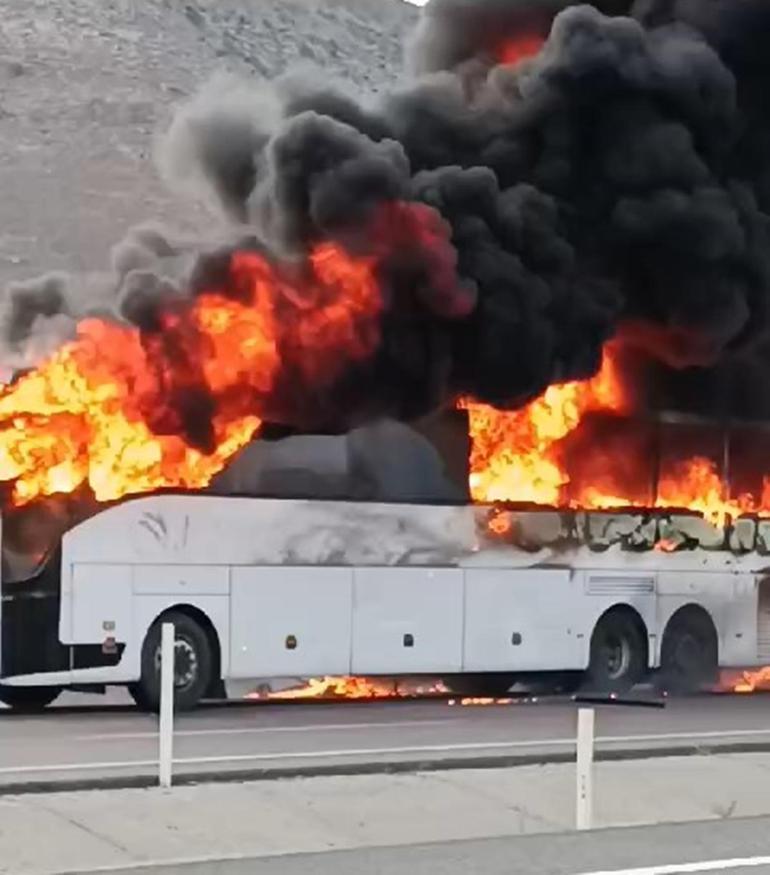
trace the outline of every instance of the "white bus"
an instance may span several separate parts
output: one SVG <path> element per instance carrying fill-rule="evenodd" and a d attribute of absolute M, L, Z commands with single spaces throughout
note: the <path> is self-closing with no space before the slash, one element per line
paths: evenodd
<path fill-rule="evenodd" d="M 496 510 L 478 506 L 434 506 L 156 494 L 112 506 L 70 529 L 34 572 L 21 574 L 5 560 L 0 621 L 0 699 L 13 708 L 41 708 L 67 688 L 85 690 L 124 684 L 143 708 L 157 708 L 159 696 L 159 640 L 162 621 L 174 621 L 177 635 L 176 690 L 178 708 L 192 708 L 203 698 L 224 695 L 229 682 L 262 678 L 331 675 L 441 675 L 451 687 L 498 695 L 519 678 L 557 678 L 599 691 L 622 691 L 660 668 L 672 683 L 697 684 L 709 680 L 718 667 L 748 667 L 770 662 L 770 522 L 745 518 L 725 530 L 690 515 Z"/>

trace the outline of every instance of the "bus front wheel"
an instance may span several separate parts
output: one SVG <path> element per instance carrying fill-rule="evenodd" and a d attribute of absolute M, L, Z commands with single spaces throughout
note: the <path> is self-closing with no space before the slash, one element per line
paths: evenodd
<path fill-rule="evenodd" d="M 43 711 L 48 705 L 52 704 L 62 691 L 61 687 L 46 686 L 30 687 L 20 687 L 0 685 L 0 701 L 12 709 L 21 712 L 31 713 Z"/>
<path fill-rule="evenodd" d="M 174 706 L 177 711 L 191 710 L 197 706 L 210 687 L 213 667 L 212 648 L 206 632 L 196 620 L 181 611 L 170 611 L 158 619 L 151 627 L 143 644 L 141 662 L 141 677 L 138 682 L 129 686 L 129 692 L 140 709 L 157 712 L 160 706 L 161 636 L 163 623 L 172 623 L 175 628 L 174 690 Z"/>

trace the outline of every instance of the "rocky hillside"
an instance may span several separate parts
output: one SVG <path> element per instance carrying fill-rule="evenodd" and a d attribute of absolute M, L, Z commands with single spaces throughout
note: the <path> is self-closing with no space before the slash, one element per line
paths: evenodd
<path fill-rule="evenodd" d="M 272 77 L 298 62 L 320 66 L 332 76 L 348 78 L 364 89 L 377 90 L 398 74 L 404 35 L 416 18 L 417 10 L 401 0 L 55 0 L 0 0 L 0 283 L 51 269 L 92 269 L 104 266 L 110 245 L 133 223 L 150 218 L 176 221 L 197 219 L 172 201 L 156 177 L 152 163 L 152 139 L 174 107 L 214 73 L 223 69 L 259 77 Z"/>

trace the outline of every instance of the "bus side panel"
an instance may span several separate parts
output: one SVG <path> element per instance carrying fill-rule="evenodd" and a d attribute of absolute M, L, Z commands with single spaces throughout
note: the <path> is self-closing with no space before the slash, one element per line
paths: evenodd
<path fill-rule="evenodd" d="M 230 567 L 223 565 L 168 565 L 142 564 L 133 566 L 134 622 L 139 652 L 131 654 L 136 666 L 140 666 L 141 646 L 152 623 L 164 612 L 175 606 L 189 606 L 199 611 L 212 623 L 220 645 L 222 675 L 226 676 L 229 669 L 230 635 L 229 615 Z"/>
<path fill-rule="evenodd" d="M 220 648 L 222 676 L 226 678 L 229 671 L 230 637 L 230 603 L 227 594 L 217 595 L 204 595 L 186 594 L 183 598 L 176 592 L 162 592 L 162 585 L 158 585 L 154 595 L 149 592 L 149 587 L 146 583 L 143 594 L 134 596 L 133 605 L 133 625 L 136 632 L 131 643 L 127 648 L 119 667 L 122 680 L 133 681 L 139 678 L 141 671 L 141 650 L 148 631 L 157 618 L 169 609 L 182 605 L 194 608 L 208 619 L 213 627 L 218 639 Z M 134 572 L 138 576 L 142 570 L 139 566 Z"/>
<path fill-rule="evenodd" d="M 229 595 L 230 587 L 230 568 L 226 565 L 164 565 L 145 564 L 135 566 L 133 590 L 136 595 L 156 595 L 160 594 L 176 596 L 182 603 L 191 596 L 208 595 Z"/>
<path fill-rule="evenodd" d="M 124 683 L 138 680 L 141 673 L 141 651 L 146 636 L 151 626 L 162 613 L 176 606 L 189 606 L 201 612 L 212 624 L 219 640 L 222 658 L 222 671 L 225 676 L 229 668 L 229 571 L 228 567 L 115 565 L 77 563 L 70 569 L 68 590 L 70 610 L 66 612 L 70 634 L 67 643 L 77 645 L 101 645 L 106 638 L 114 637 L 118 644 L 126 644 L 118 665 L 75 668 L 65 682 L 78 683 Z"/>
<path fill-rule="evenodd" d="M 758 594 L 757 581 L 755 575 L 739 575 L 733 577 L 733 594 L 724 606 L 723 621 L 720 640 L 719 655 L 720 665 L 727 667 L 759 665 L 763 664 L 759 657 L 757 636 L 758 626 L 757 622 Z"/>
<path fill-rule="evenodd" d="M 462 668 L 464 575 L 461 569 L 435 568 L 357 568 L 355 572 L 352 668 L 354 674 L 458 673 Z"/>
<path fill-rule="evenodd" d="M 578 571 L 567 569 L 532 568 L 524 570 L 466 569 L 466 618 L 464 670 L 469 671 L 526 671 L 583 670 L 589 663 L 591 637 L 597 622 L 606 611 L 617 605 L 627 605 L 639 614 L 651 638 L 650 650 L 655 651 L 655 574 L 632 571 Z"/>
<path fill-rule="evenodd" d="M 686 605 L 695 604 L 706 610 L 714 621 L 719 641 L 719 664 L 724 667 L 753 665 L 757 663 L 757 589 L 754 575 L 744 574 L 686 571 L 661 571 L 658 575 L 658 624 L 660 631 L 655 665 L 659 664 L 663 636 L 667 625 L 675 612 Z"/>
<path fill-rule="evenodd" d="M 351 662 L 351 623 L 353 579 L 353 568 L 276 566 L 272 567 L 234 567 L 231 572 L 231 619 L 230 678 L 295 677 L 349 673 Z"/>
<path fill-rule="evenodd" d="M 466 569 L 466 615 L 463 670 L 468 671 L 543 671 L 584 667 L 584 646 L 581 640 L 586 624 L 580 617 L 582 589 L 581 576 L 566 569 L 529 569 L 525 570 L 501 569 Z"/>
<path fill-rule="evenodd" d="M 68 576 L 71 581 L 71 592 L 70 605 L 71 609 L 70 638 L 62 637 L 62 642 L 69 644 L 102 644 L 106 638 L 112 638 L 118 643 L 127 643 L 132 637 L 131 609 L 132 589 L 132 567 L 127 565 L 87 564 L 78 563 L 73 566 Z"/>
<path fill-rule="evenodd" d="M 657 607 L 658 597 L 656 572 L 650 569 L 593 569 L 584 573 L 584 592 L 587 597 L 580 609 L 581 619 L 584 623 L 584 666 L 588 665 L 590 658 L 590 644 L 594 629 L 604 613 L 613 608 L 624 606 L 635 612 L 643 623 L 647 633 L 647 666 L 652 669 L 657 650 L 660 630 L 657 620 Z"/>

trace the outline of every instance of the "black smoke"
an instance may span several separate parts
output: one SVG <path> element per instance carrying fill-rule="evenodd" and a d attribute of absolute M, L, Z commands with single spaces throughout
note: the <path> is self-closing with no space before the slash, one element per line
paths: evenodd
<path fill-rule="evenodd" d="M 657 402 L 724 416 L 770 416 L 770 219 L 770 3 L 760 0 L 611 0 L 576 6 L 563 0 L 429 0 L 407 54 L 410 81 L 378 101 L 361 100 L 311 77 L 291 76 L 268 88 L 221 81 L 179 112 L 161 150 L 161 165 L 174 184 L 216 200 L 223 214 L 237 226 L 240 245 L 251 245 L 283 264 L 298 264 L 317 243 L 334 239 L 354 252 L 382 254 L 383 238 L 391 242 L 380 275 L 384 305 L 379 352 L 329 387 L 328 397 L 304 399 L 322 427 L 344 427 L 384 413 L 411 419 L 464 393 L 505 408 L 521 405 L 555 382 L 590 377 L 598 368 L 604 343 L 623 330 L 654 364 Z M 156 263 L 179 253 L 147 234 L 120 252 L 119 313 L 151 335 L 159 330 L 158 308 L 201 285 L 165 275 Z M 6 319 L 6 335 L 16 343 L 29 332 L 35 311 L 45 317 L 58 306 L 50 286 Z M 402 227 L 393 204 L 426 204 L 433 212 L 435 229 L 424 240 Z M 221 272 L 228 250 L 199 256 L 193 278 Z M 510 64 L 510 47 L 523 40 L 543 48 Z M 196 415 L 214 413 L 197 397 Z M 281 391 L 292 392 L 290 372 Z M 68 312 L 64 294 L 58 312 Z"/>
<path fill-rule="evenodd" d="M 509 256 L 529 266 L 532 249 L 503 236 L 494 220 L 478 221 L 473 209 L 461 209 L 453 222 L 463 264 L 466 258 L 479 266 L 480 308 L 487 306 L 496 317 L 481 320 L 480 340 L 495 334 L 501 342 L 471 344 L 460 362 L 498 364 L 522 350 L 535 384 L 583 374 L 600 347 L 604 329 L 614 333 L 625 323 L 654 325 L 656 343 L 648 351 L 661 361 L 694 366 L 700 384 L 722 379 L 726 368 L 740 382 L 741 363 L 759 355 L 767 337 L 768 259 L 766 111 L 759 82 L 768 82 L 763 51 L 770 29 L 765 3 L 714 2 L 613 4 L 567 8 L 554 15 L 552 3 L 433 0 L 413 48 L 427 55 L 426 67 L 456 66 L 389 100 L 388 111 L 420 177 L 458 173 L 441 165 L 488 168 L 498 190 L 497 205 L 525 186 L 552 204 L 556 219 L 540 237 L 555 252 L 569 253 L 549 288 L 549 310 L 537 309 L 536 283 L 549 277 L 541 265 L 534 266 L 532 281 L 521 285 Z M 511 68 L 486 60 L 492 38 L 543 31 L 543 19 L 551 15 L 548 38 L 537 58 Z M 681 390 L 663 393 L 666 404 L 703 410 L 715 400 L 714 393 L 692 392 L 693 380 L 661 368 L 663 390 L 679 383 Z M 502 392 L 515 398 L 520 388 L 507 382 L 485 396 L 500 404 Z M 504 322 L 524 310 L 526 329 L 519 337 Z M 531 216 L 521 226 L 543 229 Z M 495 369 L 482 364 L 482 380 Z"/>

